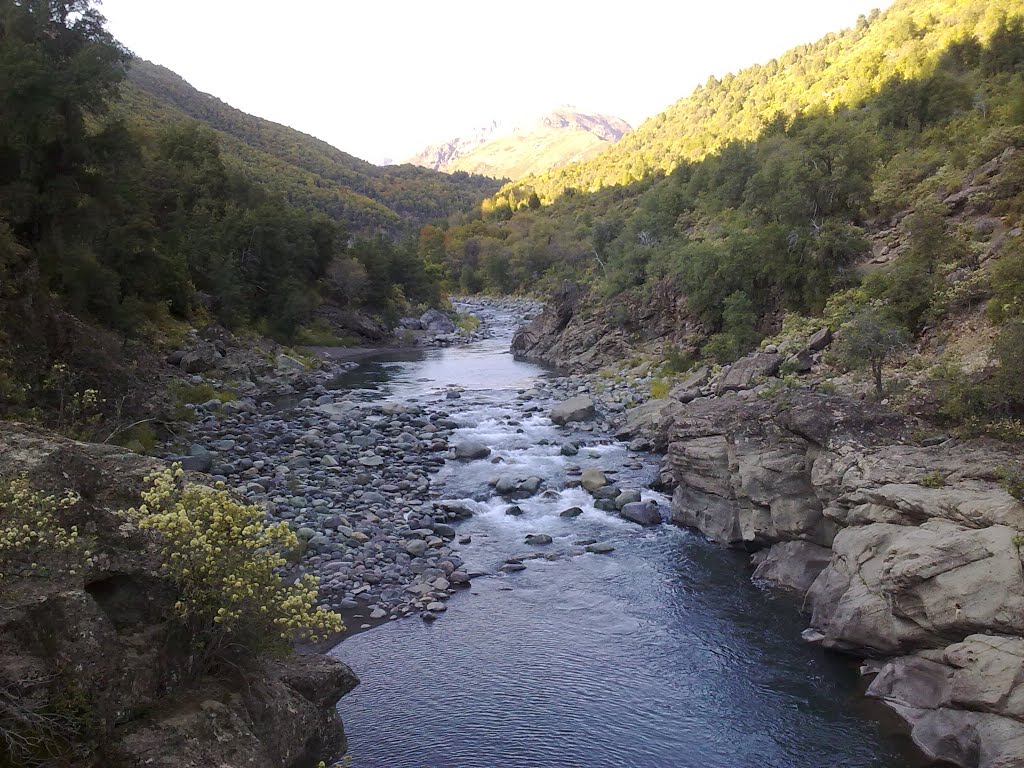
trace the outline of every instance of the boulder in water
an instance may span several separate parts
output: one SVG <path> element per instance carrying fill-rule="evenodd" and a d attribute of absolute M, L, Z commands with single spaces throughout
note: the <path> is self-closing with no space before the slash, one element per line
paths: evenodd
<path fill-rule="evenodd" d="M 593 419 L 595 415 L 595 403 L 589 396 L 581 395 L 569 399 L 555 406 L 550 413 L 551 420 L 556 424 L 563 426 L 571 422 L 584 422 Z"/>
<path fill-rule="evenodd" d="M 651 501 L 629 503 L 622 507 L 619 513 L 622 518 L 635 522 L 641 525 L 659 525 L 662 521 L 661 515 L 656 504 Z"/>
<path fill-rule="evenodd" d="M 481 443 L 474 441 L 467 441 L 458 444 L 455 449 L 455 455 L 457 459 L 473 460 L 485 458 L 491 454 L 491 449 Z"/>

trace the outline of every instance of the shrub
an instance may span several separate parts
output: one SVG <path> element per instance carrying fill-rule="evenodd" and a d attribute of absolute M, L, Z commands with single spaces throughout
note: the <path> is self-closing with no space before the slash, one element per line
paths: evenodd
<path fill-rule="evenodd" d="M 15 575 L 46 575 L 56 568 L 64 567 L 75 573 L 75 560 L 66 556 L 67 551 L 77 546 L 79 534 L 76 526 L 65 528 L 58 521 L 59 513 L 74 506 L 80 498 L 70 491 L 59 497 L 44 494 L 31 488 L 25 477 L 0 481 L 0 575 L 0 585 Z"/>
<path fill-rule="evenodd" d="M 1024 502 L 1024 468 L 1017 466 L 1015 467 L 999 467 L 996 471 L 1001 483 L 1008 493 L 1016 499 L 1020 501 Z"/>
<path fill-rule="evenodd" d="M 236 393 L 226 389 L 216 389 L 210 384 L 205 382 L 197 384 L 185 381 L 176 381 L 170 386 L 169 390 L 177 405 L 182 406 L 188 404 L 201 404 L 216 399 L 223 403 L 238 399 Z"/>
<path fill-rule="evenodd" d="M 471 333 L 479 328 L 481 324 L 480 318 L 472 314 L 459 314 L 457 320 L 457 327 L 467 333 Z"/>
<path fill-rule="evenodd" d="M 650 387 L 650 394 L 653 399 L 661 399 L 667 397 L 671 389 L 671 383 L 668 379 L 658 378 L 652 381 Z"/>
<path fill-rule="evenodd" d="M 355 339 L 349 336 L 341 337 L 335 334 L 328 324 L 322 320 L 318 320 L 307 326 L 299 329 L 295 334 L 294 343 L 301 346 L 342 347 L 352 346 L 356 343 Z"/>
<path fill-rule="evenodd" d="M 996 323 L 1024 314 L 1024 245 L 1017 239 L 1006 251 L 993 267 L 991 273 L 992 298 L 988 306 L 989 317 Z"/>
<path fill-rule="evenodd" d="M 666 373 L 672 374 L 685 372 L 690 369 L 694 362 L 693 357 L 690 353 L 676 346 L 672 345 L 665 350 L 665 362 L 664 369 Z"/>
<path fill-rule="evenodd" d="M 935 471 L 925 475 L 920 481 L 920 485 L 929 488 L 943 488 L 946 484 L 946 480 L 944 475 L 940 471 Z"/>
<path fill-rule="evenodd" d="M 175 608 L 197 638 L 203 638 L 201 669 L 229 655 L 286 652 L 294 639 L 317 641 L 343 629 L 339 615 L 316 605 L 318 579 L 307 575 L 289 585 L 280 575 L 287 562 L 286 553 L 299 548 L 298 538 L 285 523 L 268 524 L 260 507 L 239 503 L 222 485 L 214 488 L 184 483 L 180 466 L 155 472 L 148 479 L 150 486 L 143 494 L 144 505 L 129 511 L 143 529 L 157 531 L 162 541 L 163 567 L 182 592 Z"/>

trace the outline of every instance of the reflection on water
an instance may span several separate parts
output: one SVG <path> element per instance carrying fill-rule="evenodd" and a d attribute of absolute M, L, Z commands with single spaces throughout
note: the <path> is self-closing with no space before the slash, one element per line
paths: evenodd
<path fill-rule="evenodd" d="M 585 443 L 578 457 L 561 457 L 557 447 L 567 436 L 541 415 L 524 415 L 511 390 L 528 388 L 546 372 L 509 356 L 507 331 L 498 338 L 461 348 L 393 354 L 369 362 L 335 382 L 363 398 L 437 400 L 461 427 L 455 439 L 476 439 L 493 448 L 490 460 L 447 464 L 436 479 L 449 498 L 466 500 L 476 513 L 458 529 L 473 540 L 460 551 L 470 567 L 488 574 L 451 600 L 448 612 L 432 625 L 413 619 L 393 622 L 346 640 L 333 652 L 353 667 L 363 683 L 340 703 L 355 768 L 828 768 L 901 768 L 919 763 L 903 739 L 884 732 L 855 698 L 856 672 L 851 663 L 799 641 L 805 623 L 791 597 L 752 585 L 745 559 L 677 528 L 642 529 L 595 508 L 588 493 L 564 486 L 571 465 L 604 467 L 625 487 L 644 488 L 656 477 L 657 457 L 643 457 L 642 468 L 631 467 L 637 458 L 623 447 L 580 432 L 575 438 Z M 521 518 L 504 514 L 508 503 L 490 495 L 488 483 L 503 471 L 539 475 L 550 493 L 519 502 Z M 536 554 L 524 541 L 526 533 L 548 533 L 555 541 L 541 550 L 552 559 L 528 560 L 525 572 L 505 573 L 498 570 L 507 557 Z M 609 541 L 617 549 L 610 555 L 583 554 L 577 540 Z M 558 516 L 570 505 L 585 509 L 577 519 Z M 465 388 L 460 399 L 443 400 L 445 388 Z M 645 489 L 644 496 L 667 501 Z"/>

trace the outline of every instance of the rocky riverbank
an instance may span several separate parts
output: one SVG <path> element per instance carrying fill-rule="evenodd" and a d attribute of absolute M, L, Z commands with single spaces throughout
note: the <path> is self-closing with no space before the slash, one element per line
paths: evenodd
<path fill-rule="evenodd" d="M 197 407 L 198 422 L 190 429 L 188 456 L 167 456 L 226 484 L 253 503 L 266 507 L 271 518 L 288 521 L 305 545 L 295 568 L 295 573 L 313 573 L 321 578 L 321 602 L 345 615 L 358 628 L 383 620 L 418 613 L 431 620 L 446 609 L 445 601 L 473 577 L 457 553 L 453 523 L 473 514 L 468 507 L 446 503 L 429 479 L 449 459 L 458 458 L 463 446 L 449 444 L 455 424 L 443 404 L 461 396 L 458 387 L 421 402 L 363 402 L 331 384 L 335 378 L 358 365 L 355 361 L 335 363 L 327 353 L 321 366 L 312 372 L 292 372 L 259 380 L 259 385 L 226 405 L 215 400 Z M 459 344 L 490 337 L 495 316 L 527 316 L 537 309 L 532 301 L 469 299 L 454 302 L 461 314 L 475 316 L 480 323 L 469 333 L 458 335 Z"/>
<path fill-rule="evenodd" d="M 993 440 L 961 441 L 880 405 L 817 391 L 777 378 L 787 354 L 798 362 L 804 354 L 809 371 L 829 339 L 819 334 L 781 354 L 774 348 L 752 355 L 720 371 L 700 369 L 677 381 L 668 396 L 651 399 L 651 385 L 660 378 L 649 363 L 566 379 L 562 393 L 592 398 L 608 426 L 635 448 L 651 447 L 666 454 L 661 476 L 664 487 L 673 489 L 672 520 L 724 545 L 752 552 L 753 576 L 799 593 L 810 616 L 805 640 L 867 659 L 864 672 L 874 676 L 868 691 L 908 720 L 915 742 L 930 756 L 971 768 L 1002 768 L 1024 764 L 1024 711 L 1019 704 L 1024 684 L 1024 579 L 1020 547 L 1024 539 L 1024 508 L 1013 480 L 1021 471 L 1019 449 Z"/>
<path fill-rule="evenodd" d="M 230 675 L 192 677 L 191 641 L 166 618 L 174 614 L 177 591 L 162 572 L 153 539 L 116 512 L 139 504 L 145 476 L 161 464 L 119 447 L 81 443 L 7 422 L 0 433 L 0 477 L 26 477 L 32 487 L 57 495 L 69 490 L 80 498 L 77 504 L 62 511 L 62 524 L 77 526 L 84 551 L 80 565 L 20 580 L 6 577 L 0 615 L 0 726 L 8 745 L 25 760 L 17 765 L 49 765 L 174 768 L 219 765 L 306 768 L 344 753 L 347 745 L 335 703 L 359 682 L 349 669 L 333 658 L 315 655 L 253 660 Z"/>

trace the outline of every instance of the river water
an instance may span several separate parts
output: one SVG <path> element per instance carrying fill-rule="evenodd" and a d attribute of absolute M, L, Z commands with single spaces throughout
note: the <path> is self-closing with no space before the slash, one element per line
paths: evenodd
<path fill-rule="evenodd" d="M 546 418 L 549 402 L 519 399 L 518 394 L 551 374 L 537 366 L 513 360 L 508 351 L 514 317 L 492 316 L 499 330 L 494 338 L 462 347 L 372 358 L 337 383 L 362 398 L 442 404 L 461 427 L 452 442 L 471 438 L 487 444 L 504 463 L 450 461 L 434 480 L 448 499 L 465 499 L 476 514 L 458 527 L 473 540 L 459 549 L 470 570 L 486 573 L 451 599 L 447 612 L 432 624 L 414 618 L 393 621 L 346 639 L 332 652 L 351 666 L 363 682 L 340 702 L 354 768 L 909 768 L 922 765 L 902 737 L 880 723 L 881 711 L 863 704 L 854 663 L 800 642 L 804 622 L 792 597 L 751 583 L 745 558 L 668 524 L 648 530 L 593 508 L 589 495 L 575 488 L 516 502 L 525 512 L 520 518 L 504 514 L 509 503 L 489 495 L 488 479 L 521 469 L 545 479 L 547 488 L 560 489 L 570 465 L 611 470 L 618 485 L 644 489 L 644 497 L 668 502 L 646 487 L 655 479 L 659 457 L 634 454 L 602 436 L 580 432 L 568 436 L 585 444 L 577 457 L 560 456 L 558 446 L 568 435 Z M 574 542 L 594 539 L 614 545 L 612 554 L 585 554 Z M 500 570 L 507 558 L 541 553 L 548 558 L 525 560 L 526 570 L 511 573 Z M 555 542 L 542 548 L 524 544 L 526 533 L 549 533 Z M 574 505 L 585 509 L 576 519 L 561 518 L 559 512 Z M 464 387 L 461 399 L 444 400 L 446 388 Z"/>

